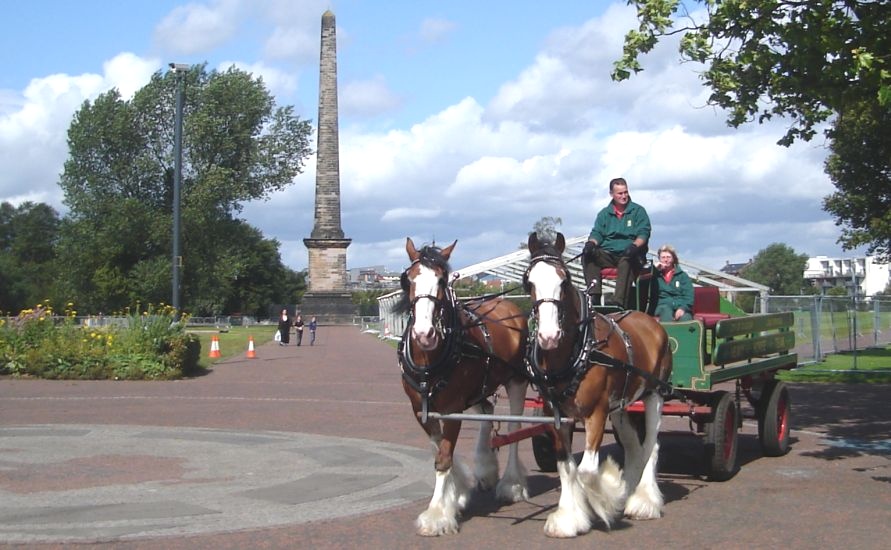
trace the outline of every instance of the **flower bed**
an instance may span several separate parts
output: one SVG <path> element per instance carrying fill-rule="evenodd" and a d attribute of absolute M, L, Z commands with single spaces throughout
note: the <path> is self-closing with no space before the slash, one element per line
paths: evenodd
<path fill-rule="evenodd" d="M 63 315 L 57 315 L 47 301 L 32 309 L 21 311 L 18 316 L 0 320 L 0 374 L 55 379 L 91 379 L 164 380 L 181 378 L 197 371 L 200 354 L 200 344 L 197 338 L 184 331 L 186 319 L 177 319 L 175 310 L 169 306 L 151 307 L 141 312 L 138 303 L 135 314 L 128 311 L 124 315 L 125 323 L 99 327 L 77 325 L 73 304 L 68 304 Z"/>

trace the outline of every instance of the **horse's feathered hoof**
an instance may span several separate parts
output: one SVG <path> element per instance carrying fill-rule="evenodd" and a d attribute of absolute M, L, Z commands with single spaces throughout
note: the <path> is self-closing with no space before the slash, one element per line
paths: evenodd
<path fill-rule="evenodd" d="M 454 534 L 458 533 L 459 529 L 457 519 L 454 515 L 445 514 L 442 509 L 429 509 L 418 516 L 416 523 L 417 533 L 422 536 L 437 536 Z"/>
<path fill-rule="evenodd" d="M 544 528 L 544 532 L 546 536 L 556 538 L 571 538 L 588 532 L 591 528 L 591 524 L 586 515 L 580 509 L 572 510 L 558 508 L 558 510 L 548 516 Z"/>
<path fill-rule="evenodd" d="M 583 493 L 586 498 L 587 504 L 592 512 L 603 521 L 608 531 L 614 521 L 621 516 L 624 506 L 625 483 L 622 478 L 621 470 L 614 460 L 608 456 L 600 465 L 599 469 L 596 473 L 588 472 L 580 472 L 578 478 L 580 483 L 584 489 Z"/>
<path fill-rule="evenodd" d="M 626 503 L 624 513 L 625 517 L 635 520 L 648 520 L 661 518 L 664 502 L 661 494 L 656 487 L 655 492 L 639 486 L 636 492 L 629 497 Z"/>

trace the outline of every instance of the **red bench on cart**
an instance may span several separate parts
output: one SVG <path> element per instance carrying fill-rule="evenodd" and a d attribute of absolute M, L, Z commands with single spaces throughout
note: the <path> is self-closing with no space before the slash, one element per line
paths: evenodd
<path fill-rule="evenodd" d="M 730 314 L 720 313 L 720 297 L 718 287 L 694 287 L 693 318 L 701 322 L 705 328 L 713 330 L 720 320 L 730 318 Z"/>

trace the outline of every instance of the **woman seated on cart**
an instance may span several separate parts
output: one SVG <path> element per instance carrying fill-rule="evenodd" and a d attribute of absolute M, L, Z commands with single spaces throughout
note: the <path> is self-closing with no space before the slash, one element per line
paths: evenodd
<path fill-rule="evenodd" d="M 671 245 L 665 244 L 658 249 L 658 261 L 656 265 L 657 295 L 657 304 L 653 314 L 662 322 L 671 321 L 687 321 L 692 320 L 694 293 L 691 279 L 680 267 L 676 251 Z"/>

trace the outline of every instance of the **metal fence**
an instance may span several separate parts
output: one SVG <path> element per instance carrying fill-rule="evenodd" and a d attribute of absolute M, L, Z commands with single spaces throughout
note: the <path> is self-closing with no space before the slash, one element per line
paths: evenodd
<path fill-rule="evenodd" d="M 853 352 L 871 347 L 883 347 L 891 344 L 891 299 L 820 296 L 767 296 L 760 303 L 762 311 L 766 313 L 783 312 L 793 312 L 795 317 L 796 349 L 801 362 L 821 361 L 827 353 Z"/>
<path fill-rule="evenodd" d="M 205 327 L 225 330 L 235 326 L 248 326 L 262 324 L 256 318 L 248 316 L 218 316 L 214 317 L 189 317 L 187 326 L 191 328 L 201 328 Z M 93 315 L 95 316 L 79 316 L 73 317 L 74 325 L 93 328 L 110 327 L 129 327 L 131 317 L 127 316 Z M 68 320 L 69 318 L 56 315 L 52 317 L 54 323 L 59 324 Z M 19 317 L 8 316 L 0 318 L 11 324 L 16 322 Z"/>

